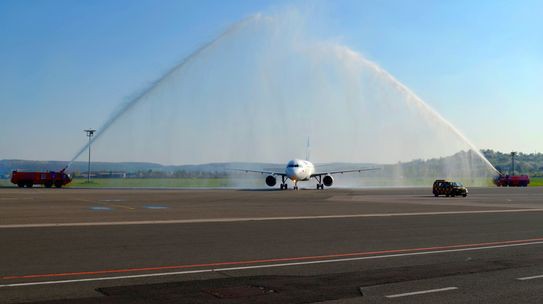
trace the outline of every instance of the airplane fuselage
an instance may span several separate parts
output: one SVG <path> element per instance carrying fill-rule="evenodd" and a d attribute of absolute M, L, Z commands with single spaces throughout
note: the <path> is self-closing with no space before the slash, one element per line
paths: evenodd
<path fill-rule="evenodd" d="M 289 161 L 285 169 L 285 173 L 288 178 L 294 182 L 303 181 L 308 181 L 311 177 L 311 175 L 315 173 L 315 169 L 314 165 L 310 162 L 306 160 L 295 159 Z"/>

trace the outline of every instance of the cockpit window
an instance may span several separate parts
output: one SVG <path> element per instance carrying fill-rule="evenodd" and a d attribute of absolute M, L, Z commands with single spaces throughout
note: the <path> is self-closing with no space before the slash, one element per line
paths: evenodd
<path fill-rule="evenodd" d="M 291 168 L 296 167 L 300 167 L 300 165 L 298 164 L 288 164 L 287 168 L 288 167 Z"/>

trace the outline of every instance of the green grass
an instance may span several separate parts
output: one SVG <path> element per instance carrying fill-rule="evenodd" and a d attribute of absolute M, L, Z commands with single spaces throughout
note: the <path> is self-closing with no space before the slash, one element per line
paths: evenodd
<path fill-rule="evenodd" d="M 76 178 L 66 187 L 97 188 L 113 187 L 126 188 L 160 187 L 169 188 L 188 188 L 209 187 L 213 188 L 218 187 L 235 187 L 238 182 L 246 186 L 250 183 L 254 183 L 255 187 L 265 187 L 263 180 L 257 179 L 250 180 L 221 178 L 136 178 L 114 179 L 92 179 L 89 184 L 85 178 Z M 384 180 L 375 180 L 371 181 L 367 180 L 366 186 L 378 185 L 379 186 L 397 186 L 402 184 L 400 183 Z M 409 180 L 407 184 L 411 186 L 424 186 L 431 187 L 433 180 L 425 179 L 418 179 L 414 180 Z M 529 186 L 534 187 L 543 187 L 543 177 L 531 177 Z M 0 187 L 16 187 L 7 179 L 0 179 Z M 492 187 L 492 183 L 488 183 L 488 186 Z"/>
<path fill-rule="evenodd" d="M 181 188 L 186 187 L 226 187 L 230 185 L 227 178 L 128 178 L 120 179 L 122 178 L 104 179 L 97 178 L 95 179 L 91 179 L 90 183 L 85 179 L 75 179 L 66 187 L 80 187 L 91 188 L 114 187 L 139 188 L 142 187 L 177 187 Z"/>
<path fill-rule="evenodd" d="M 14 186 L 10 181 L 9 179 L 0 179 L 0 187 L 3 187 Z"/>
<path fill-rule="evenodd" d="M 539 187 L 543 186 L 543 177 L 532 177 L 531 179 L 530 177 L 530 182 L 529 186 L 535 187 Z"/>
<path fill-rule="evenodd" d="M 138 188 L 149 187 L 162 187 L 166 188 L 170 187 L 174 188 L 193 187 L 225 187 L 232 186 L 228 179 L 224 178 L 137 178 L 115 179 L 91 179 L 89 184 L 86 179 L 81 179 L 77 178 L 65 187 L 99 188 L 112 187 Z M 12 184 L 9 179 L 0 179 L 0 187 L 16 187 L 16 185 Z"/>

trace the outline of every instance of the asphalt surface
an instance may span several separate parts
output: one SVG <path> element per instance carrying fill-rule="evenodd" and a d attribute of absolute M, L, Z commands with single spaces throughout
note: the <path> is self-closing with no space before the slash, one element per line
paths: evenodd
<path fill-rule="evenodd" d="M 538 303 L 543 299 L 543 188 L 472 188 L 467 198 L 434 198 L 430 189 L 330 189 L 323 191 L 165 190 L 5 189 L 0 190 L 0 303 L 324 303 Z"/>

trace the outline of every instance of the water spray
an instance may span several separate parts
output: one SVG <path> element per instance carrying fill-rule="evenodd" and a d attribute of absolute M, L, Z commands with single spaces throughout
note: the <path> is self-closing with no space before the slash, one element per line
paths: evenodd
<path fill-rule="evenodd" d="M 69 163 L 68 167 L 95 141 L 110 129 L 112 125 L 117 124 L 129 112 L 137 116 L 137 112 L 133 109 L 143 110 L 148 105 L 155 105 L 165 100 L 169 102 L 175 102 L 174 106 L 183 105 L 183 98 L 163 98 L 163 93 L 174 79 L 180 75 L 190 76 L 190 80 L 201 81 L 195 86 L 190 82 L 175 83 L 180 92 L 190 92 L 194 89 L 196 93 L 204 90 L 221 94 L 221 90 L 213 86 L 228 80 L 237 80 L 233 84 L 241 85 L 250 80 L 257 79 L 254 86 L 245 87 L 243 93 L 228 95 L 225 100 L 234 100 L 242 103 L 247 101 L 250 95 L 250 102 L 254 102 L 251 106 L 260 110 L 257 111 L 245 109 L 246 116 L 234 110 L 230 113 L 226 107 L 230 105 L 226 102 L 216 103 L 223 95 L 216 96 L 211 95 L 199 100 L 205 112 L 214 115 L 223 115 L 225 125 L 232 121 L 238 121 L 245 118 L 247 124 L 258 124 L 265 118 L 282 118 L 281 123 L 287 127 L 293 122 L 296 116 L 284 114 L 290 112 L 286 110 L 286 106 L 281 101 L 284 95 L 290 98 L 297 98 L 302 102 L 293 104 L 295 106 L 325 108 L 333 101 L 341 103 L 355 101 L 364 102 L 366 85 L 369 90 L 380 89 L 369 82 L 356 83 L 358 75 L 369 72 L 373 78 L 386 85 L 386 89 L 398 96 L 396 101 L 402 106 L 414 109 L 417 114 L 422 114 L 427 122 L 440 128 L 448 134 L 452 133 L 454 140 L 465 148 L 471 149 L 484 166 L 485 174 L 487 174 L 489 169 L 497 173 L 497 171 L 471 141 L 466 138 L 457 128 L 427 104 L 410 89 L 378 65 L 347 47 L 335 44 L 324 44 L 324 54 L 319 52 L 319 44 L 309 43 L 309 47 L 305 48 L 304 39 L 300 40 L 298 36 L 294 37 L 288 36 L 291 29 L 291 23 L 275 17 L 263 17 L 257 14 L 234 24 L 216 38 L 205 44 L 193 52 L 179 63 L 164 74 L 155 82 L 147 87 L 143 91 L 132 98 L 111 115 L 98 130 L 94 138 L 81 148 Z M 221 75 L 220 65 L 214 74 L 214 78 L 199 78 L 198 71 L 203 68 L 207 68 L 209 64 L 213 64 L 213 60 L 222 61 L 229 61 L 228 52 L 223 52 L 225 47 L 227 51 L 230 42 L 236 42 L 242 49 L 233 49 L 242 52 L 246 49 L 252 50 L 248 60 L 244 61 L 245 66 L 239 69 L 256 67 L 256 70 L 248 70 L 254 74 L 241 74 L 240 79 L 234 78 L 230 79 L 224 78 L 231 76 L 230 70 L 226 70 L 227 74 Z M 268 27 L 259 28 L 258 26 L 272 26 L 273 31 L 270 37 L 264 35 L 250 36 L 248 38 L 261 37 L 272 40 L 265 40 L 263 45 L 259 39 L 259 44 L 253 50 L 250 39 L 244 43 L 239 43 L 238 38 L 243 38 L 247 30 L 252 35 L 254 30 L 268 30 Z M 324 132 L 321 137 L 325 145 L 329 147 L 340 146 L 344 143 L 339 140 L 335 140 L 333 131 L 335 126 L 331 125 L 332 132 Z M 351 109 L 363 109 L 357 105 L 353 106 L 347 103 L 342 107 L 338 107 L 339 119 L 345 118 L 345 115 L 357 115 Z M 224 161 L 232 161 L 231 155 L 244 155 L 236 152 L 237 147 L 230 150 L 226 149 L 224 154 L 214 153 L 212 157 L 215 162 L 217 157 L 223 156 Z M 173 107 L 168 113 L 174 120 L 190 118 L 191 113 L 184 110 L 178 114 Z M 266 140 L 272 143 L 275 139 L 280 141 L 283 146 L 291 145 L 282 138 L 275 138 L 273 133 L 265 133 L 270 130 L 264 128 L 262 133 Z M 326 68 L 327 59 L 332 59 L 333 69 L 344 67 L 348 69 L 338 69 L 339 74 L 338 78 L 327 78 L 328 75 L 333 75 Z M 261 157 L 270 151 L 267 147 L 276 145 L 257 142 L 260 151 L 254 151 Z M 196 151 L 205 151 L 213 148 L 197 142 L 195 146 L 191 141 L 191 150 Z M 218 132 L 208 132 L 206 135 L 205 130 L 198 134 L 204 134 L 200 137 L 210 136 L 209 141 L 220 140 L 225 136 L 214 138 Z M 211 128 L 219 129 L 226 134 L 240 134 L 236 129 L 234 133 L 228 128 L 220 129 L 221 126 L 214 125 L 212 120 Z M 328 112 L 316 112 L 310 113 L 316 117 L 320 114 L 319 120 L 328 121 Z M 338 130 L 351 130 L 356 133 L 357 129 L 347 124 L 338 124 Z M 297 76 L 286 83 L 280 81 L 286 81 L 283 75 L 290 72 Z M 318 75 L 312 77 L 315 73 L 307 75 L 308 67 L 303 65 L 309 61 L 309 68 L 315 68 Z M 175 140 L 180 141 L 186 137 L 191 138 L 188 134 L 176 134 Z M 263 103 L 271 100 L 280 100 L 267 109 Z M 315 66 L 310 64 L 314 54 L 318 55 Z M 464 163 L 465 170 L 472 170 L 471 163 Z M 351 150 L 363 149 L 356 142 Z M 199 60 L 200 56 L 210 55 L 209 60 Z M 302 55 L 300 51 L 310 50 L 309 56 Z M 396 149 L 390 151 L 399 151 L 403 146 L 391 145 Z M 300 62 L 302 69 L 297 65 L 293 67 L 292 62 Z M 346 91 L 350 94 L 346 99 L 341 93 Z M 303 80 L 291 86 L 293 80 L 299 79 Z M 329 150 L 325 155 L 333 155 L 335 150 Z M 444 165 L 445 172 L 450 172 L 451 168 Z M 456 163 L 452 171 L 463 164 Z M 209 157 L 200 157 L 204 161 L 208 161 Z M 196 69 L 194 75 L 190 72 L 192 68 Z M 377 145 L 377 153 L 383 153 Z M 290 58 L 293 51 L 296 58 Z M 409 129 L 409 122 L 403 127 Z M 298 132 L 306 132 L 309 130 L 305 129 Z M 301 71 L 306 74 L 295 74 Z M 363 132 L 357 135 L 362 138 Z M 191 156 L 195 153 L 186 152 Z M 211 66 L 217 69 L 217 64 Z M 246 80 L 242 77 L 252 77 Z M 254 129 L 254 132 L 259 132 L 259 129 Z M 359 128 L 363 131 L 368 128 Z M 157 99 L 149 100 L 155 96 Z M 148 115 L 144 110 L 142 114 Z M 259 75 L 264 80 L 259 80 Z M 173 137 L 168 143 L 173 142 Z M 331 79 L 331 85 L 327 86 Z M 415 154 L 420 152 L 416 149 Z M 402 115 L 403 111 L 397 114 Z M 274 157 L 278 156 L 274 152 Z M 355 69 L 351 69 L 354 65 Z"/>
<path fill-rule="evenodd" d="M 209 49 L 228 36 L 236 32 L 245 26 L 248 22 L 256 21 L 262 18 L 261 14 L 257 14 L 237 22 L 230 26 L 226 31 L 222 32 L 219 36 L 203 45 L 186 57 L 183 60 L 168 71 L 152 84 L 130 100 L 121 108 L 117 111 L 106 121 L 102 125 L 98 130 L 93 138 L 78 151 L 63 170 L 67 170 L 80 155 L 85 152 L 92 143 L 98 139 L 120 118 L 140 103 L 144 98 L 150 94 L 156 89 L 161 86 L 161 84 L 176 72 L 192 61 L 199 55 Z"/>
<path fill-rule="evenodd" d="M 496 174 L 501 174 L 486 158 L 472 142 L 450 122 L 430 106 L 409 88 L 377 64 L 363 57 L 359 54 L 344 46 L 338 46 L 336 50 L 337 51 L 346 55 L 352 58 L 373 70 L 376 74 L 380 76 L 391 84 L 400 92 L 406 96 L 407 100 L 412 100 L 416 107 L 431 114 L 433 118 L 444 124 L 452 133 L 469 146 L 471 150 L 475 152 L 494 172 Z"/>

